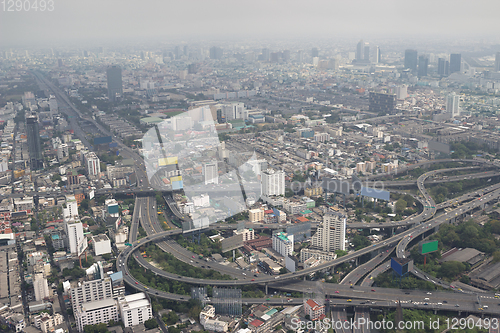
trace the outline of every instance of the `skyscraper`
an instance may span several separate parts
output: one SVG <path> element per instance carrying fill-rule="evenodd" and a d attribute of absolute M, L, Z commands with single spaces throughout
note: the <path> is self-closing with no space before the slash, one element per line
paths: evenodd
<path fill-rule="evenodd" d="M 409 49 L 405 51 L 404 67 L 412 70 L 413 71 L 417 71 L 417 54 L 418 56 L 417 50 L 413 50 Z"/>
<path fill-rule="evenodd" d="M 262 173 L 261 178 L 262 189 L 261 193 L 265 196 L 277 196 L 285 194 L 285 175 L 284 171 L 277 171 L 270 169 Z"/>
<path fill-rule="evenodd" d="M 459 95 L 458 95 L 454 92 L 447 96 L 446 103 L 446 109 L 447 113 L 449 113 L 451 118 L 457 117 L 460 116 L 459 101 Z"/>
<path fill-rule="evenodd" d="M 321 250 L 325 252 L 333 252 L 337 250 L 345 250 L 345 241 L 346 219 L 344 215 L 336 212 L 328 212 L 323 217 L 323 222 L 317 229 L 316 233 L 311 238 L 311 245 L 313 248 Z"/>
<path fill-rule="evenodd" d="M 30 168 L 34 170 L 43 169 L 43 162 L 41 146 L 40 141 L 39 131 L 38 120 L 36 116 L 30 116 L 26 118 L 26 125 L 28 145 L 30 162 Z"/>
<path fill-rule="evenodd" d="M 312 48 L 311 53 L 312 58 L 317 57 L 319 57 L 319 52 L 318 48 Z"/>
<path fill-rule="evenodd" d="M 495 62 L 494 69 L 496 72 L 500 72 L 500 52 L 497 52 L 495 56 Z"/>
<path fill-rule="evenodd" d="M 457 72 L 461 72 L 461 54 L 451 54 L 450 57 L 450 74 Z"/>
<path fill-rule="evenodd" d="M 218 171 L 217 162 L 215 161 L 213 162 L 204 164 L 203 166 L 203 170 L 204 180 L 205 185 L 210 184 L 218 184 Z"/>
<path fill-rule="evenodd" d="M 107 79 L 108 93 L 108 97 L 111 102 L 115 102 L 121 97 L 123 93 L 122 78 L 122 72 L 121 67 L 114 65 L 107 69 Z"/>
<path fill-rule="evenodd" d="M 210 48 L 210 59 L 217 60 L 218 60 L 222 59 L 223 55 L 223 52 L 222 48 L 215 46 Z"/>
<path fill-rule="evenodd" d="M 446 59 L 442 58 L 439 58 L 438 61 L 438 75 L 442 76 L 446 76 L 449 75 L 449 63 Z"/>
<path fill-rule="evenodd" d="M 356 56 L 355 60 L 358 61 L 358 62 L 363 60 L 364 56 L 364 47 L 365 45 L 363 40 L 360 40 L 357 45 L 356 54 Z"/>
<path fill-rule="evenodd" d="M 428 68 L 428 64 L 429 60 L 428 60 L 427 56 L 422 55 L 418 57 L 418 77 L 423 77 L 427 76 Z"/>
<path fill-rule="evenodd" d="M 363 59 L 365 63 L 366 62 L 369 63 L 370 61 L 370 47 L 368 43 L 366 43 L 364 47 L 364 55 Z"/>

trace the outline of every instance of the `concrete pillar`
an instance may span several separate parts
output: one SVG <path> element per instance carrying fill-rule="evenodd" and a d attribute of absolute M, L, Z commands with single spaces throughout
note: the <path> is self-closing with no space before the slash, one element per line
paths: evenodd
<path fill-rule="evenodd" d="M 268 295 L 268 285 L 266 282 L 265 287 L 265 294 Z"/>

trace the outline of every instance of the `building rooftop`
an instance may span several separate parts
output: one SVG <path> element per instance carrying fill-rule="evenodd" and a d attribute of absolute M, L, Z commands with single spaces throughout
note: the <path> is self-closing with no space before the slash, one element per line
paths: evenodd
<path fill-rule="evenodd" d="M 111 299 L 105 299 L 97 301 L 85 303 L 84 302 L 81 306 L 81 311 L 90 311 L 111 306 L 116 305 L 116 301 L 115 300 L 110 298 Z"/>

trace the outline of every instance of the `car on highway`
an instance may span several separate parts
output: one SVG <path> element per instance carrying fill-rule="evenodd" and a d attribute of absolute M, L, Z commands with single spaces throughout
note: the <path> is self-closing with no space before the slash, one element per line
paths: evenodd
<path fill-rule="evenodd" d="M 347 299 L 347 302 L 352 302 L 352 300 L 351 299 Z"/>
<path fill-rule="evenodd" d="M 339 291 L 335 291 L 336 294 L 339 294 Z"/>
<path fill-rule="evenodd" d="M 138 282 L 137 281 L 134 283 L 138 285 Z"/>

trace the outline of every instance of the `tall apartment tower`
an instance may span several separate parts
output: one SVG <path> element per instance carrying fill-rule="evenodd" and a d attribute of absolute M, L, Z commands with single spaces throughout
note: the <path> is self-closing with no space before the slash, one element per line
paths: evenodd
<path fill-rule="evenodd" d="M 43 168 L 43 162 L 41 146 L 40 141 L 39 131 L 38 120 L 36 116 L 30 116 L 26 118 L 26 125 L 28 145 L 29 152 L 30 166 L 32 170 L 37 170 Z"/>
<path fill-rule="evenodd" d="M 323 216 L 323 223 L 318 228 L 316 232 L 311 239 L 311 245 L 313 248 L 321 250 L 325 252 L 333 252 L 337 250 L 345 250 L 346 217 L 342 214 L 335 212 L 329 212 Z"/>
<path fill-rule="evenodd" d="M 457 72 L 461 72 L 461 54 L 451 54 L 450 57 L 450 74 Z"/>
<path fill-rule="evenodd" d="M 454 92 L 447 96 L 446 103 L 446 109 L 447 113 L 449 113 L 451 118 L 457 117 L 460 116 L 459 101 L 459 95 L 457 95 Z"/>
<path fill-rule="evenodd" d="M 284 171 L 276 171 L 272 169 L 268 169 L 268 170 L 262 173 L 261 177 L 262 195 L 267 196 L 277 196 L 285 194 L 285 175 Z"/>
<path fill-rule="evenodd" d="M 311 53 L 312 58 L 317 57 L 319 57 L 319 52 L 318 48 L 312 48 Z"/>
<path fill-rule="evenodd" d="M 105 278 L 101 279 L 89 281 L 79 282 L 77 286 L 71 288 L 70 295 L 71 293 L 71 299 L 73 310 L 76 314 L 76 309 L 82 304 L 101 300 L 113 298 L 112 283 L 111 278 Z"/>
<path fill-rule="evenodd" d="M 213 162 L 204 164 L 203 167 L 203 171 L 204 181 L 205 185 L 210 184 L 218 184 L 218 171 L 217 162 L 215 161 Z"/>
<path fill-rule="evenodd" d="M 108 93 L 108 97 L 111 102 L 116 102 L 123 94 L 122 76 L 122 72 L 121 67 L 114 65 L 107 69 L 107 81 Z"/>
<path fill-rule="evenodd" d="M 497 52 L 495 56 L 495 60 L 494 71 L 496 72 L 500 72 L 500 52 Z"/>
<path fill-rule="evenodd" d="M 417 50 L 415 50 L 407 49 L 406 51 L 405 49 L 404 67 L 410 69 L 414 71 L 417 71 L 418 58 L 417 57 L 418 53 Z"/>
<path fill-rule="evenodd" d="M 88 175 L 91 177 L 97 177 L 101 171 L 100 166 L 100 160 L 98 156 L 93 152 L 89 152 L 84 155 L 85 168 L 86 167 Z"/>
<path fill-rule="evenodd" d="M 85 242 L 83 232 L 83 226 L 81 222 L 70 221 L 70 222 L 65 223 L 69 252 L 73 254 L 79 254 L 78 246 L 86 246 L 86 244 L 82 244 L 82 242 Z"/>

